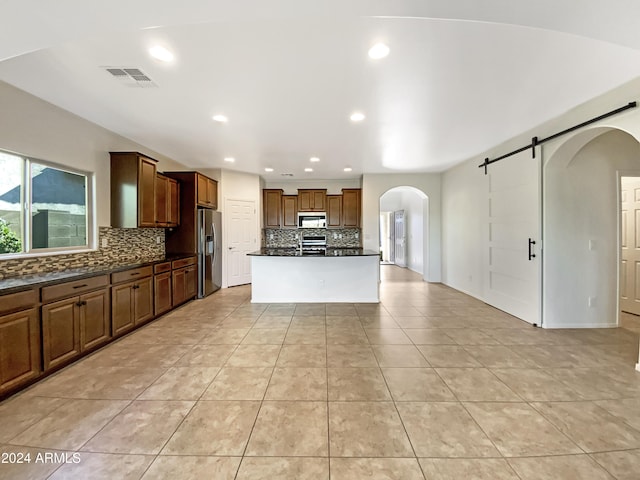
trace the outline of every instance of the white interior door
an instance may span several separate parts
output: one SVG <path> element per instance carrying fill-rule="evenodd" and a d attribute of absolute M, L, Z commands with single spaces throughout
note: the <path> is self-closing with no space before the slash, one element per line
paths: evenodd
<path fill-rule="evenodd" d="M 233 286 L 251 283 L 251 266 L 250 257 L 246 254 L 258 249 L 256 207 L 254 201 L 238 200 L 231 200 L 227 199 L 225 203 L 225 216 L 227 220 L 227 266 L 227 286 Z"/>
<path fill-rule="evenodd" d="M 485 259 L 486 264 L 485 295 L 486 302 L 521 319 L 533 324 L 541 324 L 540 306 L 541 302 L 541 279 L 540 198 L 540 155 L 539 150 L 533 160 L 530 149 L 521 153 L 490 165 L 488 169 L 488 187 L 489 219 L 487 255 Z"/>
<path fill-rule="evenodd" d="M 394 263 L 399 266 L 406 267 L 406 239 L 405 216 L 404 210 L 394 211 Z"/>
<path fill-rule="evenodd" d="M 621 177 L 621 254 L 620 277 L 620 310 L 640 316 L 640 177 Z"/>

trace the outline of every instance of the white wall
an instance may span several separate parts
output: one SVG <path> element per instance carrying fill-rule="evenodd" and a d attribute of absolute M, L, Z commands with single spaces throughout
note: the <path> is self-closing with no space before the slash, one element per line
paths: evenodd
<path fill-rule="evenodd" d="M 185 166 L 171 159 L 66 111 L 1 81 L 0 84 L 0 149 L 5 150 L 89 172 L 95 172 L 96 226 L 110 226 L 110 151 L 139 151 L 159 161 L 157 170 L 185 170 Z"/>
<path fill-rule="evenodd" d="M 261 213 L 262 209 L 261 202 L 261 178 L 257 175 L 223 169 L 220 172 L 218 210 L 222 212 L 222 219 L 224 228 L 222 248 L 223 250 L 223 287 L 227 287 L 228 283 L 227 279 L 229 262 L 228 259 L 228 233 L 231 226 L 225 214 L 225 207 L 227 200 L 236 200 L 251 201 L 255 203 L 256 209 L 256 222 L 252 233 L 256 241 L 256 250 L 260 248 L 260 237 Z"/>
<path fill-rule="evenodd" d="M 428 240 L 422 242 L 423 264 L 423 277 L 426 281 L 435 282 L 441 282 L 441 174 L 365 174 L 362 181 L 363 209 L 362 220 L 364 249 L 379 251 L 379 223 L 380 197 L 386 192 L 394 187 L 407 186 L 416 188 L 428 196 L 428 200 L 424 200 L 423 214 L 424 228 L 424 237 Z"/>
<path fill-rule="evenodd" d="M 616 325 L 618 306 L 619 205 L 620 201 L 618 172 L 640 171 L 640 144 L 628 134 L 614 129 L 602 134 L 589 142 L 573 156 L 560 150 L 548 162 L 545 169 L 545 207 L 544 215 L 545 237 L 544 262 L 546 275 L 544 285 L 544 319 L 546 326 L 551 328 L 574 327 L 604 327 Z M 595 304 L 588 306 L 589 297 L 595 298 Z"/>
<path fill-rule="evenodd" d="M 607 130 L 618 129 L 628 132 L 636 139 L 640 138 L 640 107 L 601 121 L 593 126 L 546 143 L 542 146 L 543 170 L 543 236 L 541 245 L 543 262 L 543 327 L 614 326 L 617 313 L 617 224 L 616 169 L 640 170 L 640 158 L 632 141 L 621 133 L 612 134 L 581 150 L 590 141 Z M 444 173 L 442 183 L 443 283 L 482 299 L 485 279 L 483 241 L 479 236 L 486 235 L 488 214 L 486 198 L 486 177 L 478 166 L 485 157 L 493 158 L 530 143 L 532 136 L 545 137 L 639 99 L 640 79 L 637 79 L 487 151 Z M 596 241 L 596 251 L 583 252 L 590 238 Z M 588 296 L 596 296 L 596 307 L 587 308 Z M 567 225 L 579 228 L 568 235 Z M 575 214 L 584 216 L 577 226 Z M 571 207 L 571 213 L 566 214 L 566 207 Z M 569 255 L 565 262 L 562 255 Z M 578 151 L 580 155 L 572 162 Z M 583 164 L 592 167 L 583 169 Z"/>
<path fill-rule="evenodd" d="M 424 241 L 425 237 L 424 233 L 425 221 L 425 200 L 415 191 L 408 188 L 399 187 L 384 193 L 380 199 L 380 212 L 390 212 L 400 210 L 405 210 L 406 254 L 407 268 L 424 275 L 424 264 L 423 259 L 425 246 Z"/>
<path fill-rule="evenodd" d="M 484 298 L 484 260 L 485 254 L 483 237 L 486 233 L 489 215 L 487 197 L 488 188 L 486 176 L 477 167 L 478 162 L 471 160 L 444 173 L 442 185 L 443 283 L 478 298 Z"/>
<path fill-rule="evenodd" d="M 283 189 L 285 194 L 297 194 L 297 189 L 327 189 L 327 194 L 341 194 L 343 188 L 361 188 L 362 183 L 360 178 L 354 178 L 356 179 L 336 180 L 301 180 L 303 179 L 276 181 L 265 180 L 265 186 L 262 188 L 273 189 Z"/>

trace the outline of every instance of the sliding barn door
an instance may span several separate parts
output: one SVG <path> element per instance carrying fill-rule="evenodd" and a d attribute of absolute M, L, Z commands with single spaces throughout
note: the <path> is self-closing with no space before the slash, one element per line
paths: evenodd
<path fill-rule="evenodd" d="M 540 173 L 540 151 L 536 152 L 536 159 L 532 158 L 531 149 L 493 164 L 488 167 L 488 179 L 489 225 L 487 243 L 485 297 L 487 303 L 530 323 L 541 325 L 541 255 L 540 222 L 541 202 Z"/>

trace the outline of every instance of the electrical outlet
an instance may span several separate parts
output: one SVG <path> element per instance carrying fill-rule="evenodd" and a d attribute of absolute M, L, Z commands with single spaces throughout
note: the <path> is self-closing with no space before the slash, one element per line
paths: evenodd
<path fill-rule="evenodd" d="M 107 238 L 103 238 L 101 242 L 102 249 L 103 248 L 107 248 L 108 246 L 108 242 Z"/>
<path fill-rule="evenodd" d="M 274 239 L 274 235 L 272 232 L 269 236 L 269 239 L 272 240 Z"/>
<path fill-rule="evenodd" d="M 157 236 L 156 238 L 156 242 L 157 244 L 161 244 L 162 242 L 162 238 L 161 236 Z"/>
<path fill-rule="evenodd" d="M 336 239 L 338 238 L 338 234 L 334 232 L 333 234 L 333 238 Z"/>
<path fill-rule="evenodd" d="M 595 307 L 596 305 L 596 297 L 590 297 L 592 296 L 588 297 L 588 307 L 591 308 Z"/>

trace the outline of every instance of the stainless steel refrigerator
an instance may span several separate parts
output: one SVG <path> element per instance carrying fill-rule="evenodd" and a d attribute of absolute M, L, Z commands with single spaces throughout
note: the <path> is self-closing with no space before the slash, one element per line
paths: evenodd
<path fill-rule="evenodd" d="M 197 229 L 198 237 L 198 298 L 202 298 L 212 293 L 221 288 L 222 279 L 221 256 L 221 244 L 222 240 L 221 231 L 221 213 L 210 209 L 200 208 L 198 211 L 198 225 Z"/>

